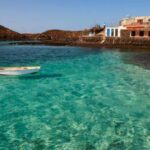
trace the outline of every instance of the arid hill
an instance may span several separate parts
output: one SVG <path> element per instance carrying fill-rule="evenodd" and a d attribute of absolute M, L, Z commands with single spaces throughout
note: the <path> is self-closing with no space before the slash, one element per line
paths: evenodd
<path fill-rule="evenodd" d="M 42 33 L 36 34 L 30 34 L 32 33 L 27 34 L 23 34 L 13 31 L 12 30 L 0 25 L 0 40 L 37 40 L 46 41 L 44 40 L 53 41 L 63 41 L 67 42 L 70 41 L 74 41 L 78 40 L 82 32 L 80 31 L 71 31 L 55 30 L 49 30 Z"/>
<path fill-rule="evenodd" d="M 0 25 L 0 40 L 20 40 L 24 38 L 25 37 L 21 34 L 11 30 L 5 27 Z"/>
<path fill-rule="evenodd" d="M 48 31 L 41 33 L 37 38 L 41 40 L 45 40 L 58 41 L 66 41 L 66 42 L 79 40 L 80 37 L 82 32 L 80 31 L 71 31 L 57 30 L 48 30 Z"/>
<path fill-rule="evenodd" d="M 40 33 L 38 34 L 25 33 L 21 35 L 24 37 L 24 40 L 38 40 L 38 38 L 40 35 Z"/>

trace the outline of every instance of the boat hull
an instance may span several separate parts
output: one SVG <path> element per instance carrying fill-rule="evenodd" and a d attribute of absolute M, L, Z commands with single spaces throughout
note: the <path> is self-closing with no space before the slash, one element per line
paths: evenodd
<path fill-rule="evenodd" d="M 29 69 L 18 70 L 16 69 L 17 70 L 9 69 L 11 70 L 8 69 L 4 70 L 0 70 L 0 75 L 14 76 L 19 75 L 30 74 L 38 72 L 40 69 L 40 67 L 35 67 L 37 68 Z"/>

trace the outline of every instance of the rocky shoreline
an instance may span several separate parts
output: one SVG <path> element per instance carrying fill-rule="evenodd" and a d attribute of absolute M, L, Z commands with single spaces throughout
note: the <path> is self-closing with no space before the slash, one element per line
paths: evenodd
<path fill-rule="evenodd" d="M 146 44 L 145 45 L 143 41 L 143 43 L 139 43 L 139 41 L 138 41 L 134 43 L 128 43 L 130 42 L 122 43 L 104 43 L 102 44 L 98 42 L 83 42 L 77 41 L 73 42 L 69 41 L 71 42 L 59 41 L 14 41 L 7 44 L 12 45 L 45 45 L 49 46 L 47 45 L 54 46 L 76 46 L 80 47 L 97 48 L 114 49 L 127 50 L 125 51 L 132 50 L 146 50 L 150 51 L 150 42 Z"/>

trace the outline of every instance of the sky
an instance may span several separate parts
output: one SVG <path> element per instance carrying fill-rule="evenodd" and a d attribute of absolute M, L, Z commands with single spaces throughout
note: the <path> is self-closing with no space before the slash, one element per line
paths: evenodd
<path fill-rule="evenodd" d="M 51 29 L 75 30 L 80 30 L 91 27 L 97 24 L 104 25 L 102 24 L 111 25 L 116 25 L 119 21 L 121 19 L 128 16 L 146 16 L 150 15 L 150 0 L 0 0 L 0 24 L 21 33 L 39 33 Z"/>

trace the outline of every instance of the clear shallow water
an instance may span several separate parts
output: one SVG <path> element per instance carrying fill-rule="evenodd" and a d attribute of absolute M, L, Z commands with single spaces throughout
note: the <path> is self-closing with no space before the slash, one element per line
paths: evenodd
<path fill-rule="evenodd" d="M 4 45 L 0 47 L 0 66 L 41 65 L 42 69 L 38 74 L 15 77 L 10 77 L 0 76 L 0 149 L 25 150 L 52 150 L 95 150 L 122 150 L 126 149 L 137 150 L 149 149 L 150 143 L 150 70 L 128 62 L 131 57 L 140 53 L 135 53 L 82 48 L 64 47 L 32 46 L 10 46 Z"/>

